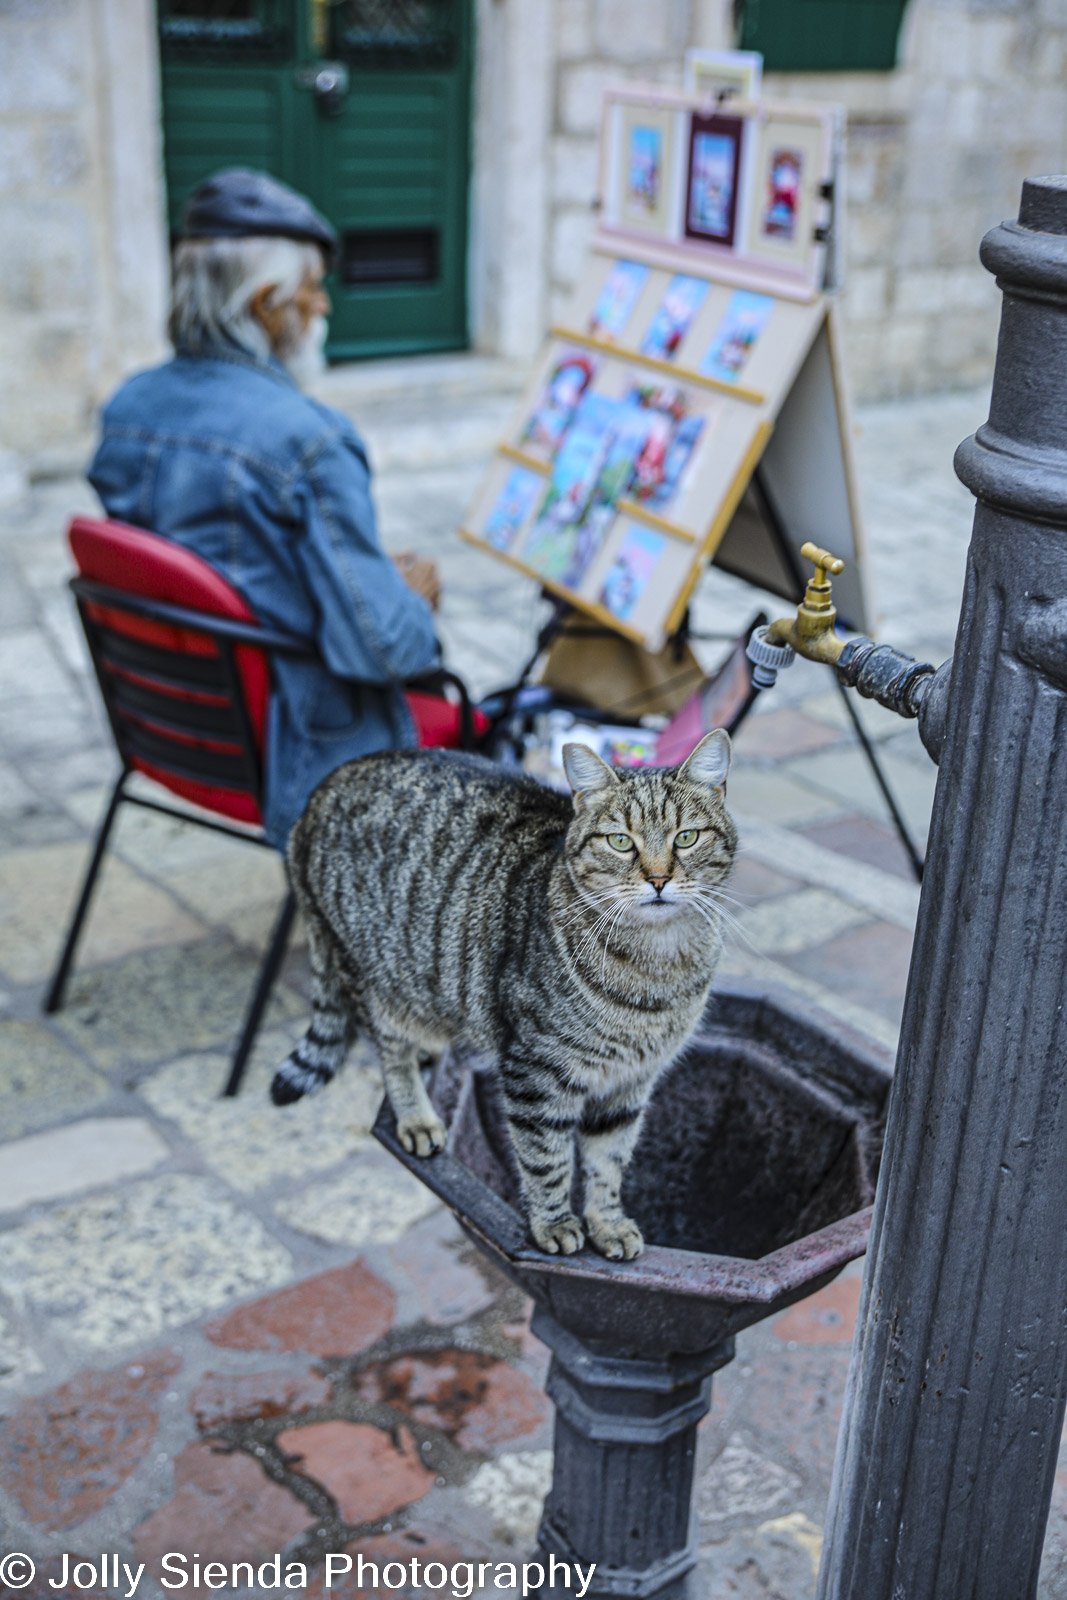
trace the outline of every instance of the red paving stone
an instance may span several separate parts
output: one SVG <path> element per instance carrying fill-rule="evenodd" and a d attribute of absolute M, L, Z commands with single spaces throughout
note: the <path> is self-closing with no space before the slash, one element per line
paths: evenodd
<path fill-rule="evenodd" d="M 278 1370 L 241 1374 L 205 1372 L 189 1403 L 200 1432 L 212 1431 L 228 1423 L 246 1422 L 288 1415 L 322 1404 L 328 1398 L 330 1387 L 326 1379 L 310 1371 L 293 1373 Z"/>
<path fill-rule="evenodd" d="M 772 1328 L 775 1337 L 783 1341 L 809 1345 L 828 1344 L 850 1344 L 854 1333 L 861 1289 L 861 1278 L 856 1276 L 838 1279 L 811 1297 L 790 1308 L 774 1320 Z"/>
<path fill-rule="evenodd" d="M 138 1561 L 144 1560 L 155 1573 L 163 1553 L 180 1552 L 190 1559 L 198 1552 L 202 1563 L 210 1560 L 263 1562 L 281 1551 L 289 1541 L 315 1523 L 315 1515 L 287 1489 L 272 1481 L 252 1458 L 238 1451 L 229 1454 L 216 1451 L 206 1442 L 194 1442 L 184 1448 L 174 1463 L 176 1491 L 171 1500 L 141 1523 L 134 1531 L 133 1542 Z M 191 1591 L 189 1587 L 179 1590 L 185 1598 Z"/>
<path fill-rule="evenodd" d="M 856 1004 L 870 1008 L 897 1023 L 899 1019 L 910 963 L 912 936 L 902 928 L 885 922 L 875 921 L 855 929 L 851 929 L 834 939 L 781 958 L 792 969 L 819 981 L 825 988 L 838 989 Z"/>
<path fill-rule="evenodd" d="M 524 1373 L 483 1353 L 453 1350 L 425 1355 L 400 1357 L 365 1370 L 356 1384 L 361 1394 L 371 1402 L 389 1405 L 425 1424 L 441 1429 L 462 1448 L 486 1453 L 494 1446 L 526 1436 L 540 1425 L 550 1410 L 547 1399 Z"/>
<path fill-rule="evenodd" d="M 409 1301 L 408 1320 L 421 1320 L 437 1325 L 451 1325 L 488 1308 L 507 1283 L 501 1274 L 491 1274 L 491 1269 L 485 1268 L 496 1280 L 491 1288 L 482 1271 L 457 1254 L 457 1244 L 473 1255 L 474 1247 L 463 1244 L 455 1224 L 448 1215 L 438 1213 L 418 1224 L 389 1248 L 388 1256 L 382 1258 L 383 1270 L 387 1270 L 390 1281 Z"/>
<path fill-rule="evenodd" d="M 844 731 L 794 710 L 782 710 L 748 717 L 735 734 L 739 757 L 744 760 L 766 758 L 780 761 L 812 753 L 842 741 Z"/>
<path fill-rule="evenodd" d="M 423 1464 L 416 1442 L 406 1430 L 399 1430 L 396 1438 L 371 1425 L 342 1421 L 329 1421 L 290 1428 L 277 1436 L 275 1444 L 302 1475 L 320 1484 L 336 1503 L 343 1519 L 353 1526 L 393 1514 L 425 1495 L 434 1486 L 435 1474 Z"/>
<path fill-rule="evenodd" d="M 24 1401 L 0 1426 L 0 1482 L 32 1522 L 57 1530 L 70 1527 L 99 1511 L 146 1457 L 159 1426 L 158 1404 L 171 1376 L 179 1370 L 182 1358 L 174 1351 L 162 1351 L 106 1372 L 86 1371 L 47 1394 Z"/>
<path fill-rule="evenodd" d="M 898 836 L 892 829 L 859 814 L 851 814 L 843 817 L 814 823 L 796 831 L 823 847 L 892 873 L 911 882 L 915 881 L 910 861 Z"/>
<path fill-rule="evenodd" d="M 324 1357 L 342 1357 L 366 1349 L 382 1337 L 392 1324 L 395 1307 L 394 1291 L 359 1260 L 346 1266 L 325 1272 L 243 1306 L 208 1324 L 204 1330 L 208 1338 L 217 1345 L 246 1350 L 302 1351 Z"/>
<path fill-rule="evenodd" d="M 828 1482 L 831 1472 L 849 1360 L 848 1346 L 788 1347 L 775 1341 L 772 1355 L 765 1356 L 745 1384 L 742 1398 L 731 1417 L 731 1426 L 752 1434 L 754 1448 L 763 1456 L 784 1466 L 794 1466 Z"/>

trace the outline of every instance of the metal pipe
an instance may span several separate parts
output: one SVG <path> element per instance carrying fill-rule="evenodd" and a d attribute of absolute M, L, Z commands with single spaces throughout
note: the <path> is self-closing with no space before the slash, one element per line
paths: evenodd
<path fill-rule="evenodd" d="M 944 741 L 862 1307 L 838 1451 L 818 1596 L 827 1600 L 1025 1600 L 1034 1596 L 1067 1392 L 1067 1162 L 1067 467 L 1067 177 L 1027 181 L 1018 219 L 990 231 L 980 253 L 1005 293 L 989 422 L 957 451 L 956 471 L 978 497 L 963 604 L 944 715 Z"/>

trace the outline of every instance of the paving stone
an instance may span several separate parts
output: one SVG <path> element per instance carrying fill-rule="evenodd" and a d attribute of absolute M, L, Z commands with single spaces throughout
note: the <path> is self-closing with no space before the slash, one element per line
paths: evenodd
<path fill-rule="evenodd" d="M 78 1117 L 108 1097 L 109 1089 L 105 1079 L 83 1062 L 46 1024 L 7 1017 L 0 1019 L 0 1127 L 11 1138 L 41 1126 Z"/>
<path fill-rule="evenodd" d="M 727 889 L 743 906 L 781 895 L 800 887 L 798 881 L 746 855 L 743 842 L 728 881 Z"/>
<path fill-rule="evenodd" d="M 104 1068 L 142 1067 L 225 1041 L 227 1050 L 238 1033 L 256 978 L 259 959 L 225 939 L 211 937 L 183 947 L 146 950 L 105 969 L 74 975 L 65 1007 L 55 1018 L 60 1029 Z M 275 986 L 265 1014 L 264 1027 L 279 1027 L 287 1018 L 304 1014 L 304 1002 L 282 982 Z M 221 1090 L 225 1072 L 216 1086 Z"/>
<path fill-rule="evenodd" d="M 0 1424 L 0 1482 L 29 1520 L 50 1530 L 70 1528 L 101 1509 L 144 1460 L 155 1437 L 159 1422 L 158 1401 L 181 1362 L 177 1353 L 164 1350 L 108 1372 L 86 1371 L 48 1394 L 25 1401 Z"/>
<path fill-rule="evenodd" d="M 492 1520 L 496 1534 L 517 1545 L 531 1542 L 536 1534 L 545 1498 L 551 1485 L 552 1452 L 548 1449 L 506 1454 L 480 1467 L 463 1489 L 464 1500 L 488 1513 Z"/>
<path fill-rule="evenodd" d="M 61 1205 L 6 1232 L 0 1264 L 0 1286 L 18 1303 L 26 1303 L 48 1318 L 57 1332 L 73 1343 L 99 1349 L 152 1335 L 220 1308 L 224 1303 L 286 1280 L 292 1271 L 288 1252 L 214 1182 L 182 1173 L 145 1179 L 74 1204 Z"/>
<path fill-rule="evenodd" d="M 850 1344 L 855 1331 L 862 1281 L 861 1272 L 855 1267 L 811 1297 L 798 1303 L 777 1317 L 771 1326 L 775 1337 L 786 1343 L 811 1344 Z"/>
<path fill-rule="evenodd" d="M 0 1145 L 0 1164 L 3 1170 L 3 1186 L 0 1190 L 0 1211 L 10 1211 L 144 1173 L 168 1159 L 171 1151 L 149 1122 L 135 1117 L 89 1118 Z"/>
<path fill-rule="evenodd" d="M 696 1512 L 702 1524 L 723 1523 L 735 1518 L 765 1517 L 774 1511 L 793 1502 L 801 1486 L 797 1475 L 754 1450 L 741 1435 L 733 1435 L 725 1448 L 704 1474 L 695 1497 Z"/>
<path fill-rule="evenodd" d="M 912 939 L 905 931 L 886 922 L 870 922 L 823 943 L 790 953 L 782 958 L 795 970 L 817 979 L 830 989 L 837 988 L 852 1001 L 883 1015 L 895 1023 L 899 1022 L 910 963 Z"/>
<path fill-rule="evenodd" d="M 423 1321 L 448 1326 L 473 1316 L 493 1304 L 497 1294 L 506 1286 L 506 1280 L 479 1259 L 448 1213 L 438 1208 L 383 1252 L 375 1261 L 402 1298 L 399 1316 L 404 1321 Z M 456 1251 L 461 1251 L 471 1259 L 465 1259 Z"/>
<path fill-rule="evenodd" d="M 481 1352 L 450 1350 L 422 1355 L 408 1355 L 365 1369 L 357 1379 L 356 1389 L 366 1400 L 389 1406 L 443 1431 L 463 1449 L 483 1452 L 533 1433 L 551 1413 L 547 1399 L 522 1371 Z"/>
<path fill-rule="evenodd" d="M 34 1376 L 44 1370 L 42 1363 L 30 1345 L 20 1338 L 6 1317 L 0 1312 L 0 1388 L 19 1385 L 24 1379 Z"/>
<path fill-rule="evenodd" d="M 386 1245 L 401 1237 L 409 1227 L 440 1206 L 436 1196 L 396 1162 L 361 1154 L 346 1170 L 330 1178 L 306 1185 L 298 1195 L 275 1204 L 275 1214 L 289 1225 L 311 1235 L 358 1250 L 370 1244 Z M 346 1081 L 330 1086 L 330 1095 Z"/>
<path fill-rule="evenodd" d="M 811 1519 L 797 1511 L 773 1518 L 756 1528 L 747 1528 L 718 1543 L 706 1543 L 696 1571 L 696 1590 L 703 1600 L 813 1600 L 822 1533 Z"/>
<path fill-rule="evenodd" d="M 395 1303 L 394 1292 L 363 1263 L 358 1261 L 314 1276 L 237 1309 L 207 1325 L 204 1333 L 216 1345 L 247 1350 L 303 1351 L 323 1357 L 351 1355 L 374 1344 L 391 1327 Z"/>
<path fill-rule="evenodd" d="M 226 1425 L 286 1416 L 305 1411 L 321 1404 L 328 1398 L 330 1387 L 325 1377 L 311 1371 L 270 1370 L 250 1373 L 205 1372 L 191 1397 L 190 1408 L 200 1432 L 210 1432 Z"/>
<path fill-rule="evenodd" d="M 842 799 L 815 792 L 785 772 L 751 766 L 737 765 L 731 770 L 729 802 L 732 811 L 746 812 L 764 820 L 793 826 L 837 814 L 847 802 Z"/>
<path fill-rule="evenodd" d="M 859 814 L 853 813 L 834 819 L 810 824 L 799 830 L 808 839 L 826 849 L 877 867 L 911 882 L 915 880 L 910 860 L 897 834 L 891 827 Z"/>
<path fill-rule="evenodd" d="M 816 888 L 804 888 L 778 898 L 762 901 L 758 906 L 741 912 L 737 918 L 737 935 L 747 939 L 759 953 L 781 955 L 808 948 L 816 938 L 822 941 L 869 920 L 867 913 L 825 890 Z"/>
<path fill-rule="evenodd" d="M 312 1511 L 287 1489 L 268 1478 L 258 1464 L 244 1453 L 220 1453 L 207 1443 L 191 1443 L 175 1458 L 175 1494 L 170 1501 L 139 1524 L 132 1534 L 136 1558 L 157 1573 L 162 1555 L 177 1551 L 189 1557 L 197 1551 L 202 1564 L 209 1560 L 260 1562 L 273 1556 L 316 1521 Z"/>
<path fill-rule="evenodd" d="M 294 1178 L 320 1171 L 371 1147 L 366 1136 L 376 1116 L 383 1094 L 380 1070 L 371 1062 L 353 1055 L 342 1074 L 321 1093 L 279 1109 L 269 1099 L 270 1080 L 303 1028 L 299 1026 L 285 1030 L 274 1029 L 260 1035 L 237 1097 L 222 1099 L 219 1092 L 229 1073 L 222 1053 L 186 1055 L 160 1069 L 140 1086 L 140 1095 L 157 1115 L 172 1120 L 196 1146 L 203 1158 L 236 1188 L 249 1193 L 279 1178 Z M 318 1193 L 324 1210 L 328 1208 L 328 1184 Z"/>
<path fill-rule="evenodd" d="M 794 709 L 782 709 L 749 716 L 742 724 L 735 735 L 735 760 L 742 764 L 751 760 L 793 761 L 840 742 L 841 732 L 825 722 L 815 720 Z"/>
<path fill-rule="evenodd" d="M 435 1481 L 435 1473 L 423 1463 L 415 1439 L 403 1428 L 392 1435 L 367 1424 L 329 1420 L 288 1429 L 276 1436 L 275 1445 L 302 1475 L 321 1485 L 335 1502 L 344 1521 L 354 1526 L 392 1515 L 427 1494 Z"/>
<path fill-rule="evenodd" d="M 741 1434 L 760 1456 L 801 1477 L 828 1484 L 835 1451 L 850 1352 L 847 1345 L 787 1345 L 771 1338 L 774 1354 L 765 1356 L 757 1369 L 746 1377 L 740 1369 L 733 1380 L 744 1389 L 731 1419 L 731 1431 Z"/>
<path fill-rule="evenodd" d="M 888 815 L 884 800 L 862 750 L 855 746 L 817 752 L 806 758 L 796 769 L 803 782 L 817 792 L 836 799 L 840 809 L 858 810 L 883 821 Z M 918 835 L 920 846 L 928 828 L 938 769 L 923 754 L 921 759 L 907 760 L 891 755 L 882 762 L 888 783 L 909 826 Z M 798 825 L 817 818 L 797 814 L 792 820 Z"/>
<path fill-rule="evenodd" d="M 88 850 L 84 843 L 63 843 L 0 854 L 0 969 L 12 982 L 25 983 L 40 981 L 51 974 L 87 862 Z M 203 926 L 179 908 L 173 898 L 113 857 L 105 863 L 79 949 L 78 966 L 88 968 L 152 947 L 176 945 L 202 937 Z"/>

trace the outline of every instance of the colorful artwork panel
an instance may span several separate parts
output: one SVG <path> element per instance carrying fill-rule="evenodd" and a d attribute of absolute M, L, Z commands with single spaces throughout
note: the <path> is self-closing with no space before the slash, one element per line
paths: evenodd
<path fill-rule="evenodd" d="M 599 603 L 624 622 L 631 616 L 641 597 L 667 542 L 664 536 L 647 529 L 631 526 L 626 533 L 615 559 L 605 578 L 598 598 Z"/>
<path fill-rule="evenodd" d="M 771 149 L 766 171 L 766 185 L 760 227 L 764 238 L 791 242 L 795 240 L 804 161 L 802 150 L 790 147 L 776 146 Z"/>
<path fill-rule="evenodd" d="M 688 237 L 717 243 L 729 247 L 734 244 L 738 199 L 738 185 L 743 124 L 741 119 L 721 116 L 702 116 L 694 114 L 691 123 L 685 230 Z"/>
<path fill-rule="evenodd" d="M 538 496 L 544 489 L 544 477 L 528 468 L 516 467 L 510 471 L 488 516 L 483 535 L 486 542 L 501 551 L 509 551 Z"/>
<path fill-rule="evenodd" d="M 687 414 L 687 398 L 684 390 L 675 384 L 641 384 L 632 388 L 627 398 L 631 404 L 641 407 L 655 421 L 646 438 L 629 491 L 630 498 L 662 511 L 674 498 L 704 427 L 704 417 Z"/>
<path fill-rule="evenodd" d="M 666 360 L 673 359 L 708 291 L 708 283 L 704 280 L 683 274 L 676 274 L 671 278 L 663 298 L 640 348 L 643 354 Z"/>
<path fill-rule="evenodd" d="M 773 297 L 753 292 L 740 290 L 733 293 L 706 354 L 699 366 L 700 373 L 728 383 L 737 382 L 774 308 Z"/>
<path fill-rule="evenodd" d="M 589 321 L 589 331 L 603 338 L 615 338 L 622 332 L 640 293 L 649 276 L 649 267 L 631 261 L 621 260 L 614 263 L 609 276 L 599 294 Z"/>
<path fill-rule="evenodd" d="M 553 457 L 572 420 L 578 405 L 597 372 L 596 358 L 582 350 L 569 350 L 561 357 L 552 370 L 539 399 L 522 433 L 520 441 Z"/>
<path fill-rule="evenodd" d="M 630 127 L 627 153 L 627 201 L 630 208 L 655 214 L 660 201 L 663 178 L 663 138 L 659 127 L 638 123 Z"/>

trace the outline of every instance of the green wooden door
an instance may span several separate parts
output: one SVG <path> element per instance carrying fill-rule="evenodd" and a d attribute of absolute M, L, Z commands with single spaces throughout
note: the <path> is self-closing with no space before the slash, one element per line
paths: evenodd
<path fill-rule="evenodd" d="M 159 0 L 165 165 L 172 228 L 191 188 L 220 165 L 239 164 L 267 170 L 307 194 L 332 222 L 341 237 L 340 263 L 329 285 L 334 304 L 329 350 L 332 359 L 462 347 L 467 341 L 465 270 L 470 137 L 471 0 Z"/>

